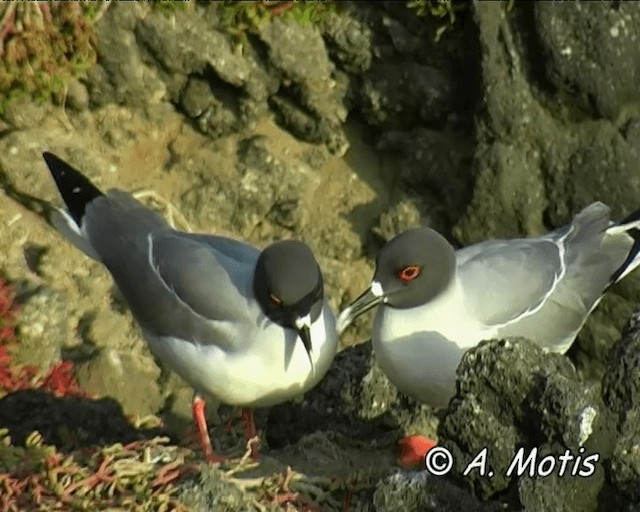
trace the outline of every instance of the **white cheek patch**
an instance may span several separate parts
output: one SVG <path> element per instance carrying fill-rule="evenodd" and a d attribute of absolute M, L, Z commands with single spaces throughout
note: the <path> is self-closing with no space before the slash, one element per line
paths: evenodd
<path fill-rule="evenodd" d="M 383 296 L 383 291 L 382 286 L 379 282 L 375 281 L 373 281 L 370 288 L 371 292 L 374 296 L 379 297 Z"/>

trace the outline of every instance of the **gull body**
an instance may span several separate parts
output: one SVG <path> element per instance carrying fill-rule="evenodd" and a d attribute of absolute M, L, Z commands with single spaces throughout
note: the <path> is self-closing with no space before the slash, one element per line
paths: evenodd
<path fill-rule="evenodd" d="M 597 202 L 586 207 L 567 225 L 540 237 L 487 241 L 456 250 L 441 235 L 426 227 L 410 230 L 389 241 L 380 252 L 371 286 L 340 314 L 338 325 L 340 333 L 359 315 L 377 305 L 371 338 L 376 359 L 385 373 L 401 392 L 433 406 L 445 406 L 455 391 L 456 370 L 463 354 L 482 340 L 516 336 L 527 338 L 547 350 L 562 353 L 566 352 L 589 316 L 609 287 L 623 278 L 640 264 L 640 211 L 617 223 L 610 221 L 608 207 Z"/>
<path fill-rule="evenodd" d="M 291 399 L 315 386 L 326 373 L 336 353 L 338 337 L 333 313 L 325 297 L 321 270 L 308 246 L 300 242 L 289 240 L 277 242 L 262 250 L 244 242 L 220 236 L 182 232 L 171 228 L 160 215 L 146 207 L 124 191 L 112 190 L 104 194 L 79 172 L 51 153 L 44 153 L 44 157 L 67 207 L 58 211 L 53 223 L 63 235 L 86 254 L 102 263 L 110 273 L 137 321 L 152 353 L 177 373 L 195 389 L 194 416 L 199 426 L 205 428 L 202 396 L 211 396 L 226 404 L 245 408 L 266 407 Z"/>

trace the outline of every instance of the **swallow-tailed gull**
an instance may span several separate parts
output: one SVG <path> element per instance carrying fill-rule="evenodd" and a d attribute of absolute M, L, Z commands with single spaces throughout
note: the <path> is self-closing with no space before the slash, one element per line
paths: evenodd
<path fill-rule="evenodd" d="M 596 201 L 576 215 L 570 224 L 539 237 L 490 240 L 456 250 L 444 237 L 428 227 L 411 229 L 390 240 L 380 251 L 370 287 L 340 313 L 337 329 L 341 332 L 357 317 L 378 304 L 371 336 L 376 361 L 393 384 L 404 394 L 436 407 L 445 406 L 455 392 L 456 370 L 464 352 L 486 339 L 519 336 L 527 338 L 549 351 L 564 353 L 569 348 L 588 317 L 609 287 L 626 276 L 640 264 L 640 212 L 636 212 L 616 224 L 610 220 L 608 206 Z"/>
<path fill-rule="evenodd" d="M 194 388 L 193 415 L 206 458 L 213 462 L 222 461 L 211 445 L 204 413 L 204 397 L 209 395 L 226 404 L 243 408 L 247 436 L 256 435 L 251 408 L 270 406 L 287 400 L 314 387 L 326 373 L 336 353 L 338 338 L 334 315 L 325 297 L 322 273 L 310 248 L 300 241 L 286 240 L 273 243 L 262 251 L 246 243 L 221 236 L 181 232 L 171 228 L 160 215 L 147 208 L 123 190 L 112 190 L 104 194 L 79 172 L 55 155 L 45 151 L 43 156 L 66 205 L 66 210 L 59 210 L 53 223 L 73 244 L 107 268 L 130 308 L 152 353 L 170 367 Z"/>

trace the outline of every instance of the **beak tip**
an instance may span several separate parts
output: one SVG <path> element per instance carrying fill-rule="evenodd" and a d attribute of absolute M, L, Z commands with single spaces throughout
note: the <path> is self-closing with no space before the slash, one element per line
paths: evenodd
<path fill-rule="evenodd" d="M 313 361 L 313 353 L 314 352 L 310 351 L 308 353 L 310 365 L 311 367 L 311 373 L 315 378 L 316 371 L 315 369 L 315 365 Z"/>

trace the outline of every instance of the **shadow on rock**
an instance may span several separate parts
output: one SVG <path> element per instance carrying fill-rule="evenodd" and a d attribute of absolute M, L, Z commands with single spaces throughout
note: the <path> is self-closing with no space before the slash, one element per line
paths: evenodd
<path fill-rule="evenodd" d="M 278 448 L 284 445 L 295 443 L 304 436 L 318 431 L 339 433 L 350 439 L 359 440 L 368 447 L 389 445 L 410 432 L 427 434 L 435 432 L 436 419 L 431 408 L 401 395 L 376 365 L 370 343 L 365 343 L 345 349 L 337 355 L 331 368 L 321 383 L 308 393 L 300 403 L 287 403 L 271 408 L 267 423 L 267 441 L 271 447 Z"/>
<path fill-rule="evenodd" d="M 640 501 L 640 452 L 638 445 L 640 434 L 640 311 L 637 311 L 630 320 L 621 339 L 611 351 L 607 368 L 603 381 L 603 399 L 613 414 L 616 427 L 617 439 L 609 465 L 608 479 L 613 487 L 608 493 L 612 501 L 611 510 L 636 510 Z"/>
<path fill-rule="evenodd" d="M 376 512 L 393 512 L 399 510 L 407 511 L 436 512 L 456 512 L 460 510 L 472 512 L 495 512 L 506 509 L 499 504 L 484 503 L 469 493 L 443 478 L 430 475 L 425 471 L 420 472 L 400 473 L 394 474 L 378 485 L 373 497 L 373 502 Z"/>
<path fill-rule="evenodd" d="M 96 400 L 82 397 L 57 397 L 43 390 L 24 390 L 8 394 L 0 399 L 0 428 L 7 428 L 13 443 L 17 445 L 24 445 L 27 437 L 34 431 L 38 431 L 46 444 L 54 445 L 62 451 L 71 451 L 80 448 L 98 445 L 108 445 L 116 443 L 126 444 L 135 441 L 153 438 L 157 436 L 169 436 L 161 428 L 135 428 L 125 416 L 119 403 L 110 397 Z"/>

